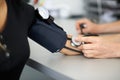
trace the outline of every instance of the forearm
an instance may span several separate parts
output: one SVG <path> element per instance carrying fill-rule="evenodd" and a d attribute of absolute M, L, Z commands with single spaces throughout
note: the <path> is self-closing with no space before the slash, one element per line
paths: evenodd
<path fill-rule="evenodd" d="M 100 36 L 104 37 L 105 40 L 108 40 L 112 42 L 119 43 L 120 43 L 120 34 L 110 34 L 106 35 L 102 35 Z"/>
<path fill-rule="evenodd" d="M 120 21 L 117 21 L 115 22 L 103 24 L 99 24 L 98 27 L 99 27 L 97 31 L 99 32 L 97 33 L 119 33 L 120 31 Z"/>

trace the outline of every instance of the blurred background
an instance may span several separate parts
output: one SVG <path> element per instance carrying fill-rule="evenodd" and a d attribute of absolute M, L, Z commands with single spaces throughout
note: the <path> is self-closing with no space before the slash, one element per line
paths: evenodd
<path fill-rule="evenodd" d="M 99 23 L 103 23 L 115 21 L 119 19 L 120 17 L 120 9 L 119 11 L 120 5 L 119 6 L 120 2 L 119 0 L 63 0 L 65 1 L 61 0 L 63 1 L 59 0 L 23 0 L 30 4 L 34 6 L 36 8 L 42 6 L 46 7 L 49 11 L 51 15 L 55 18 L 63 18 L 61 19 L 76 18 L 86 17 L 88 18 Z"/>

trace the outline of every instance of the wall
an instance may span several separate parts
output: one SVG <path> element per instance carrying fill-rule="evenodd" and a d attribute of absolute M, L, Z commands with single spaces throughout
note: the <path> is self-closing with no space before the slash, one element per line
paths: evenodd
<path fill-rule="evenodd" d="M 53 0 L 53 4 L 56 5 L 64 5 L 62 4 L 67 5 L 70 7 L 72 15 L 73 14 L 84 14 L 85 10 L 84 12 L 84 0 Z"/>
<path fill-rule="evenodd" d="M 84 14 L 85 13 L 84 8 L 84 0 L 39 0 L 39 4 L 43 4 L 41 5 L 46 4 L 44 5 L 48 6 L 48 8 L 52 7 L 53 8 L 60 7 L 61 5 L 62 9 L 64 6 L 64 8 L 69 7 L 71 15 L 72 14 L 76 14 L 77 15 Z M 30 0 L 30 4 L 33 4 L 33 0 Z"/>

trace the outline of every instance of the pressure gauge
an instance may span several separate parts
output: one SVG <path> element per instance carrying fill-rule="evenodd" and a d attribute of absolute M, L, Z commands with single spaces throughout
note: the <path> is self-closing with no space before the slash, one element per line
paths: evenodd
<path fill-rule="evenodd" d="M 39 16 L 40 14 L 43 19 L 48 19 L 50 15 L 48 10 L 47 9 L 43 7 L 40 7 L 38 8 Z"/>
<path fill-rule="evenodd" d="M 49 24 L 53 23 L 54 22 L 54 18 L 50 15 L 48 10 L 47 9 L 43 7 L 39 7 L 38 9 L 37 7 L 36 13 L 36 17 L 37 15 L 38 19 L 41 19 L 45 22 Z"/>

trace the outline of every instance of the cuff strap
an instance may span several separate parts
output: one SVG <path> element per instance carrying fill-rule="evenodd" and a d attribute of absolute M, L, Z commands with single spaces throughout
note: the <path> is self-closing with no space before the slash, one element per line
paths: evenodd
<path fill-rule="evenodd" d="M 65 48 L 72 51 L 80 53 L 82 53 L 82 51 L 80 51 L 70 48 L 66 46 L 63 47 Z"/>

